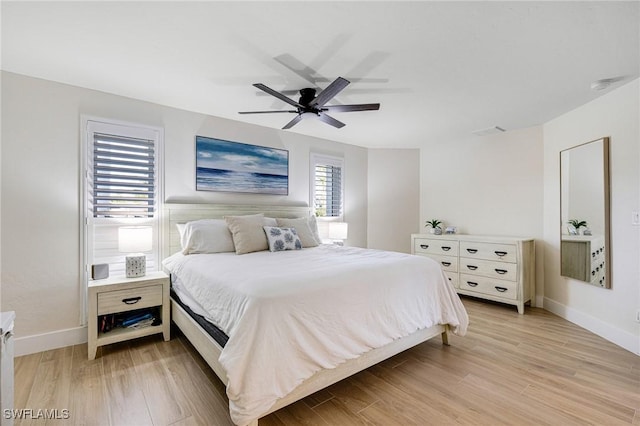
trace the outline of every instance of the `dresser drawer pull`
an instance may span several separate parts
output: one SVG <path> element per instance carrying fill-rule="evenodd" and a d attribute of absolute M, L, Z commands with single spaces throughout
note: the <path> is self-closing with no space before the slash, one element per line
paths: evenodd
<path fill-rule="evenodd" d="M 122 302 L 126 304 L 131 305 L 135 304 L 141 300 L 143 298 L 140 296 L 136 297 L 134 297 L 122 299 Z"/>
<path fill-rule="evenodd" d="M 506 255 L 508 253 L 504 251 L 494 251 L 494 252 L 498 257 L 502 257 Z"/>
<path fill-rule="evenodd" d="M 448 251 L 452 248 L 448 246 L 443 246 L 440 248 L 444 251 Z"/>
<path fill-rule="evenodd" d="M 479 251 L 476 249 L 471 249 L 467 248 L 466 251 L 467 249 L 468 253 L 473 254 L 477 253 Z"/>
<path fill-rule="evenodd" d="M 427 250 L 429 246 L 424 244 L 421 244 L 420 247 L 421 248 L 426 250 L 426 248 Z"/>
<path fill-rule="evenodd" d="M 451 262 L 448 262 L 442 261 L 441 264 L 446 267 L 449 267 L 451 264 Z"/>
<path fill-rule="evenodd" d="M 508 289 L 504 287 L 495 286 L 495 289 L 499 292 L 506 292 Z"/>
<path fill-rule="evenodd" d="M 502 269 L 496 269 L 498 268 L 494 269 L 496 273 L 501 274 L 505 274 L 509 271 Z"/>
<path fill-rule="evenodd" d="M 476 270 L 478 267 L 479 266 L 471 265 L 466 265 L 468 269 L 472 270 Z"/>
<path fill-rule="evenodd" d="M 476 287 L 478 284 L 477 282 L 473 282 L 467 281 L 467 284 L 472 287 Z"/>

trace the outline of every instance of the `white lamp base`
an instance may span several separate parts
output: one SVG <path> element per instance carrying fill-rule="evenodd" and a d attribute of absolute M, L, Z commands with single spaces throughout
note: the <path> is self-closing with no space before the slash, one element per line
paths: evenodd
<path fill-rule="evenodd" d="M 132 278 L 145 276 L 146 272 L 146 256 L 143 254 L 131 254 L 126 256 L 126 278 Z"/>

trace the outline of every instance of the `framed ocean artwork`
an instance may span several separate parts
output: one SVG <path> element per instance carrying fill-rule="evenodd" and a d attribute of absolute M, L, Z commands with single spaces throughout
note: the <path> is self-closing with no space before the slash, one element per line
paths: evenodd
<path fill-rule="evenodd" d="M 266 194 L 288 195 L 288 158 L 289 154 L 287 150 L 265 147 L 201 136 L 196 136 L 196 190 L 203 191 L 213 191 Z"/>

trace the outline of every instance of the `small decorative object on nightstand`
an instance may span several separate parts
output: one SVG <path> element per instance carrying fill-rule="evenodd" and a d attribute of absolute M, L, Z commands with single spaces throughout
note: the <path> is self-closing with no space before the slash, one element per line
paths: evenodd
<path fill-rule="evenodd" d="M 126 257 L 126 277 L 131 278 L 140 277 L 146 275 L 146 257 L 142 252 L 148 251 L 152 249 L 152 228 L 149 226 L 129 226 L 125 227 L 120 227 L 118 231 L 119 239 L 119 251 L 125 253 L 129 253 Z"/>
<path fill-rule="evenodd" d="M 90 281 L 88 285 L 88 359 L 95 359 L 97 347 L 163 332 L 165 342 L 170 339 L 170 320 L 169 289 L 170 281 L 168 275 L 163 272 L 152 272 L 143 277 L 129 278 L 122 276 L 99 280 Z"/>

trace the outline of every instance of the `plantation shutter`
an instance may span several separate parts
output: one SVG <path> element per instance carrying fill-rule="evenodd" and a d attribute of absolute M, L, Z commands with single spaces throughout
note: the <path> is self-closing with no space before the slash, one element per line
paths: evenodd
<path fill-rule="evenodd" d="M 317 156 L 314 162 L 313 189 L 313 200 L 316 216 L 323 217 L 341 217 L 343 212 L 343 160 L 339 158 Z"/>
<path fill-rule="evenodd" d="M 153 218 L 155 211 L 156 184 L 155 173 L 155 141 L 98 133 L 94 133 L 93 148 L 93 183 L 92 187 L 93 217 L 112 218 Z"/>

